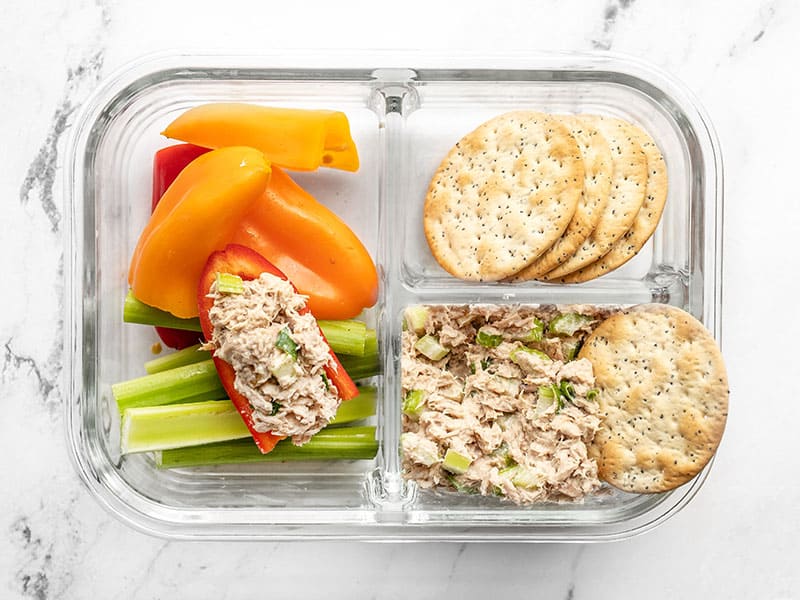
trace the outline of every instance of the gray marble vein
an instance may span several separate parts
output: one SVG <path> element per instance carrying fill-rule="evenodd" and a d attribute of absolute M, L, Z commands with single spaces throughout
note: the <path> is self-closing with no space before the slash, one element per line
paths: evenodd
<path fill-rule="evenodd" d="M 20 517 L 12 524 L 10 534 L 12 539 L 19 549 L 21 554 L 25 557 L 25 563 L 15 572 L 21 593 L 25 596 L 39 600 L 46 600 L 50 587 L 49 574 L 52 568 L 53 552 L 53 541 L 46 542 L 36 533 L 32 531 L 31 525 L 27 517 Z"/>
<path fill-rule="evenodd" d="M 778 2 L 772 2 L 758 9 L 758 14 L 752 21 L 747 31 L 743 33 L 739 41 L 732 45 L 728 53 L 729 58 L 734 58 L 739 54 L 762 40 L 768 29 L 773 22 L 778 11 Z"/>
<path fill-rule="evenodd" d="M 603 12 L 603 21 L 601 33 L 591 41 L 592 48 L 598 50 L 610 50 L 613 46 L 616 30 L 619 20 L 631 7 L 636 0 L 610 0 L 607 4 Z"/>
<path fill-rule="evenodd" d="M 64 94 L 51 119 L 51 124 L 47 135 L 30 165 L 20 188 L 19 195 L 20 201 L 25 204 L 36 198 L 50 221 L 52 232 L 58 232 L 62 215 L 54 200 L 54 187 L 58 157 L 59 143 L 68 126 L 69 118 L 78 106 L 86 88 L 97 83 L 103 65 L 103 50 L 93 50 L 74 68 L 68 69 Z"/>

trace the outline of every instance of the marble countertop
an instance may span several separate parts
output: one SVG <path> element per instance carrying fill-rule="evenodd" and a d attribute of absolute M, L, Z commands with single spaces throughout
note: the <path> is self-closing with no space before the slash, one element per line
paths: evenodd
<path fill-rule="evenodd" d="M 540 0 L 503 3 L 465 2 L 460 4 L 410 1 L 392 4 L 347 2 L 233 3 L 225 6 L 202 0 L 146 4 L 129 0 L 65 0 L 42 3 L 6 3 L 0 23 L 0 168 L 2 276 L 9 285 L 0 316 L 0 476 L 0 598 L 247 598 L 260 591 L 280 597 L 419 598 L 508 596 L 552 598 L 739 598 L 784 599 L 800 597 L 797 433 L 796 339 L 800 332 L 791 302 L 798 291 L 800 220 L 796 181 L 800 75 L 792 61 L 800 27 L 800 4 L 791 0 L 762 1 Z M 67 456 L 63 418 L 63 148 L 74 113 L 101 78 L 125 63 L 151 51 L 196 49 L 250 51 L 351 48 L 468 51 L 609 50 L 634 55 L 664 68 L 690 87 L 711 115 L 721 140 L 726 167 L 724 345 L 732 392 L 728 427 L 709 480 L 688 507 L 653 531 L 625 542 L 592 545 L 510 544 L 217 543 L 164 541 L 133 531 L 102 510 L 77 477 Z"/>

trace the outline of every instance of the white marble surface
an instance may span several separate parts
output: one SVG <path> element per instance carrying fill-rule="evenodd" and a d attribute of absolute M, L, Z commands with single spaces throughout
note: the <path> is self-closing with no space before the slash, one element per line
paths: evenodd
<path fill-rule="evenodd" d="M 0 252 L 5 292 L 0 318 L 0 598 L 249 598 L 261 593 L 279 597 L 416 598 L 464 597 L 619 598 L 800 598 L 800 491 L 797 443 L 797 308 L 800 213 L 796 186 L 800 83 L 795 57 L 800 26 L 800 3 L 790 0 L 697 1 L 693 0 L 522 1 L 505 3 L 464 2 L 458 11 L 448 3 L 266 2 L 219 3 L 202 0 L 150 3 L 127 0 L 67 0 L 60 2 L 5 3 L 0 14 Z M 130 530 L 101 509 L 78 480 L 68 460 L 63 429 L 62 349 L 62 165 L 65 134 L 76 109 L 101 77 L 144 52 L 178 49 L 414 48 L 446 50 L 612 50 L 636 55 L 667 69 L 691 87 L 712 116 L 722 142 L 726 166 L 724 343 L 732 390 L 729 425 L 709 480 L 690 506 L 656 530 L 627 542 L 593 545 L 369 544 L 349 543 L 185 543 L 155 539 Z"/>

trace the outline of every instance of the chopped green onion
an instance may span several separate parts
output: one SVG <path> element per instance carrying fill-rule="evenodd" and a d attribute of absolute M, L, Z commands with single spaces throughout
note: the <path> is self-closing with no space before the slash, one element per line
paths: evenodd
<path fill-rule="evenodd" d="M 510 355 L 511 361 L 519 365 L 519 357 L 520 353 L 531 354 L 536 356 L 543 360 L 552 362 L 552 360 L 546 353 L 540 350 L 524 346 L 514 349 Z"/>
<path fill-rule="evenodd" d="M 356 356 L 363 356 L 365 353 L 365 347 L 367 332 L 367 328 L 365 323 L 361 321 L 351 320 L 343 320 L 339 321 L 329 320 L 319 320 L 318 324 L 329 344 L 337 354 L 344 354 Z"/>
<path fill-rule="evenodd" d="M 578 330 L 595 321 L 592 317 L 577 313 L 565 313 L 558 316 L 551 321 L 549 325 L 549 332 L 558 336 L 572 336 Z"/>
<path fill-rule="evenodd" d="M 556 412 L 560 411 L 563 406 L 563 400 L 560 393 L 560 389 L 554 384 L 549 385 L 540 386 L 538 390 L 540 402 L 537 403 L 537 411 L 542 412 L 546 410 L 556 402 Z"/>
<path fill-rule="evenodd" d="M 424 306 L 419 305 L 406 308 L 404 315 L 404 324 L 408 330 L 410 330 L 419 335 L 423 334 L 425 330 L 425 326 L 429 313 L 429 309 Z"/>
<path fill-rule="evenodd" d="M 420 415 L 424 408 L 425 404 L 425 399 L 426 393 L 422 390 L 410 390 L 406 395 L 402 403 L 402 412 L 406 415 L 414 419 L 416 419 Z"/>
<path fill-rule="evenodd" d="M 429 335 L 425 335 L 416 342 L 414 346 L 416 350 L 431 360 L 437 361 L 442 359 L 449 353 L 449 349 L 440 344 L 436 337 Z"/>
<path fill-rule="evenodd" d="M 121 412 L 129 408 L 135 407 L 182 403 L 199 394 L 212 393 L 220 393 L 225 396 L 224 390 L 219 380 L 216 369 L 212 360 L 206 360 L 134 379 L 113 384 L 111 387 L 113 395 Z"/>
<path fill-rule="evenodd" d="M 331 390 L 330 389 L 330 381 L 328 377 L 325 373 L 321 373 L 321 377 L 326 390 L 327 391 Z"/>
<path fill-rule="evenodd" d="M 233 441 L 160 451 L 155 454 L 156 464 L 162 468 L 171 468 L 239 463 L 326 460 L 353 460 L 374 458 L 378 448 L 374 426 L 324 429 L 316 434 L 304 446 L 294 446 L 289 439 L 278 443 L 272 451 L 266 454 L 261 453 L 251 439 L 244 439 Z"/>
<path fill-rule="evenodd" d="M 540 342 L 543 340 L 545 323 L 538 318 L 534 317 L 534 323 L 532 328 L 522 336 L 517 336 L 516 339 L 523 342 Z"/>
<path fill-rule="evenodd" d="M 451 449 L 448 449 L 442 463 L 442 468 L 456 475 L 464 474 L 468 469 L 472 462 L 472 459 Z"/>
<path fill-rule="evenodd" d="M 134 297 L 130 290 L 125 299 L 123 310 L 123 321 L 129 323 L 135 323 L 163 327 L 201 332 L 202 330 L 198 318 L 193 318 L 185 319 L 177 317 L 167 312 L 143 303 Z"/>
<path fill-rule="evenodd" d="M 579 351 L 583 344 L 583 340 L 568 339 L 562 342 L 562 352 L 565 358 L 565 361 L 568 362 L 574 360 L 577 356 Z"/>
<path fill-rule="evenodd" d="M 216 272 L 216 288 L 217 292 L 221 293 L 240 294 L 244 292 L 243 280 L 237 275 L 228 273 Z"/>
<path fill-rule="evenodd" d="M 207 351 L 201 350 L 202 344 L 197 344 L 153 359 L 145 362 L 144 366 L 147 373 L 152 374 L 210 359 L 212 354 Z"/>
<path fill-rule="evenodd" d="M 285 327 L 280 330 L 275 343 L 276 347 L 283 351 L 295 361 L 297 360 L 298 346 L 292 338 L 288 327 Z"/>
<path fill-rule="evenodd" d="M 496 329 L 485 326 L 479 329 L 476 335 L 476 342 L 481 345 L 487 348 L 494 348 L 500 345 L 503 340 L 502 334 L 492 333 L 496 331 Z"/>
<path fill-rule="evenodd" d="M 485 359 L 481 359 L 480 364 L 483 371 L 487 370 L 492 363 L 494 358 L 490 357 L 486 357 Z"/>
<path fill-rule="evenodd" d="M 597 397 L 599 394 L 599 390 L 594 388 L 587 391 L 587 400 L 592 401 L 596 401 Z"/>
<path fill-rule="evenodd" d="M 562 380 L 559 386 L 559 390 L 562 396 L 571 402 L 573 402 L 576 396 L 573 384 L 567 380 Z"/>
<path fill-rule="evenodd" d="M 479 492 L 475 487 L 468 485 L 462 483 L 458 481 L 455 475 L 448 473 L 447 472 L 446 477 L 448 481 L 457 492 L 467 494 L 475 494 Z"/>

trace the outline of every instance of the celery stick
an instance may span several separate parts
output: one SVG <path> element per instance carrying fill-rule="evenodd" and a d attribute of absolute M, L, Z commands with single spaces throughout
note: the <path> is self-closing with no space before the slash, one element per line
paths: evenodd
<path fill-rule="evenodd" d="M 340 362 L 352 380 L 356 381 L 373 377 L 380 374 L 380 364 L 378 355 L 372 355 L 361 357 L 355 357 L 341 356 Z"/>
<path fill-rule="evenodd" d="M 354 380 L 364 379 L 378 375 L 380 372 L 380 364 L 378 352 L 377 336 L 375 330 L 367 329 L 365 339 L 365 350 L 363 356 L 340 356 L 339 358 L 342 365 L 350 377 Z"/>
<path fill-rule="evenodd" d="M 121 450 L 123 454 L 183 447 L 250 437 L 250 432 L 233 404 L 229 401 L 212 401 L 188 404 L 130 408 L 125 410 L 122 415 Z"/>
<path fill-rule="evenodd" d="M 177 317 L 167 312 L 148 305 L 140 301 L 134 297 L 130 290 L 125 299 L 123 314 L 123 320 L 124 322 L 141 324 L 200 332 L 201 330 L 199 319 L 195 318 L 191 318 L 185 319 Z"/>
<path fill-rule="evenodd" d="M 183 404 L 127 408 L 122 414 L 121 443 L 122 454 L 201 445 L 250 437 L 248 430 L 235 407 L 228 399 Z M 372 387 L 363 387 L 358 397 L 341 404 L 330 426 L 343 425 L 374 416 L 376 408 L 376 389 Z"/>
<path fill-rule="evenodd" d="M 261 454 L 253 442 L 247 439 L 155 452 L 156 464 L 162 468 L 169 468 L 237 463 L 319 460 L 373 459 L 378 449 L 374 426 L 360 427 L 336 428 L 322 430 L 303 446 L 294 446 L 290 440 L 282 440 L 269 454 Z"/>
<path fill-rule="evenodd" d="M 202 344 L 198 344 L 184 349 L 169 353 L 163 356 L 158 357 L 144 363 L 145 370 L 148 374 L 152 374 L 210 359 L 212 354 L 207 351 L 200 350 Z"/>
<path fill-rule="evenodd" d="M 204 393 L 217 392 L 221 391 L 224 398 L 224 391 L 218 377 L 216 369 L 212 359 L 160 372 L 155 374 L 117 383 L 112 385 L 112 393 L 121 412 L 129 408 L 141 406 L 150 406 L 164 404 L 174 404 L 184 401 L 189 397 Z"/>
<path fill-rule="evenodd" d="M 367 328 L 363 322 L 352 320 L 333 321 L 327 320 L 318 320 L 319 325 L 328 342 L 337 354 L 344 354 L 356 356 L 364 356 L 365 344 Z"/>
<path fill-rule="evenodd" d="M 371 331 L 374 342 L 375 330 L 368 330 L 363 322 L 351 320 L 331 321 L 319 320 L 319 325 L 333 351 L 337 354 L 363 356 L 368 352 L 366 346 Z M 124 322 L 180 329 L 201 332 L 200 319 L 182 319 L 174 316 L 169 313 L 145 304 L 134 297 L 130 291 L 126 297 L 123 314 Z M 376 344 L 374 352 L 378 353 Z"/>
<path fill-rule="evenodd" d="M 359 395 L 352 399 L 341 403 L 334 418 L 329 424 L 329 426 L 334 426 L 352 422 L 368 418 L 376 414 L 376 388 L 371 386 L 359 387 Z"/>

